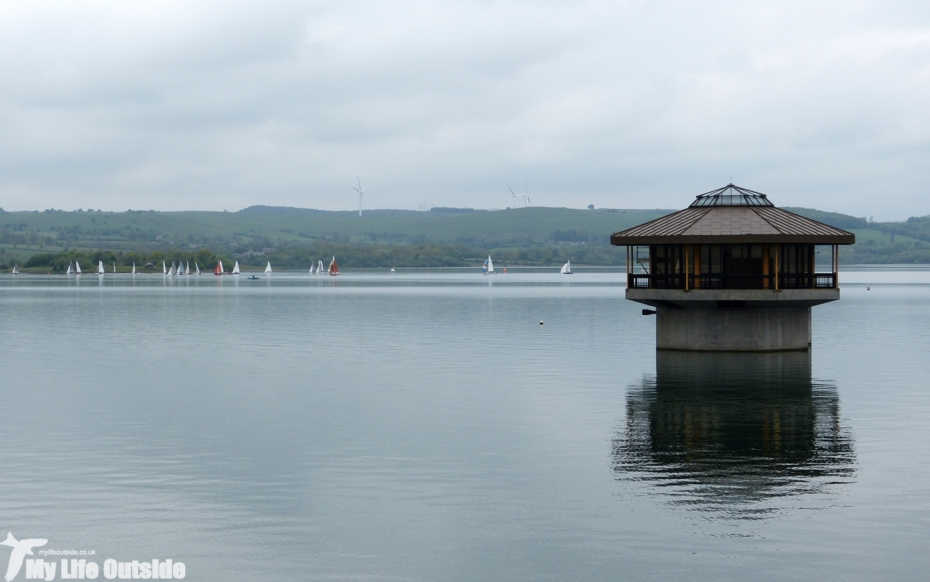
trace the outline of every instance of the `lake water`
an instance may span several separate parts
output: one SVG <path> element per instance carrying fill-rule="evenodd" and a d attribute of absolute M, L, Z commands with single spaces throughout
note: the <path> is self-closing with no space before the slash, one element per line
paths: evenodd
<path fill-rule="evenodd" d="M 572 277 L 528 271 L 484 277 L 475 271 L 345 273 L 338 278 L 277 274 L 250 282 L 241 277 L 0 276 L 0 533 L 50 540 L 42 549 L 93 551 L 88 560 L 182 560 L 188 580 L 836 580 L 926 579 L 930 555 L 930 271 L 857 269 L 841 273 L 842 301 L 814 308 L 812 354 L 702 357 L 654 351 L 654 319 L 623 298 L 623 273 L 582 271 Z M 0 570 L 9 555 L 0 547 Z"/>

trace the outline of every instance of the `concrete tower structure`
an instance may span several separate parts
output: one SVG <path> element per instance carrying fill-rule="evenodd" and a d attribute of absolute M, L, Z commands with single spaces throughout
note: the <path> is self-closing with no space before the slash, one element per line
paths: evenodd
<path fill-rule="evenodd" d="M 656 337 L 657 349 L 692 351 L 748 351 L 753 352 L 807 350 L 811 347 L 811 306 L 839 299 L 838 245 L 854 244 L 856 235 L 775 207 L 764 194 L 731 185 L 699 195 L 688 208 L 612 235 L 611 244 L 627 247 L 627 281 L 626 298 L 656 308 L 643 313 L 657 315 Z M 816 268 L 819 254 L 822 264 L 829 248 L 829 270 Z"/>

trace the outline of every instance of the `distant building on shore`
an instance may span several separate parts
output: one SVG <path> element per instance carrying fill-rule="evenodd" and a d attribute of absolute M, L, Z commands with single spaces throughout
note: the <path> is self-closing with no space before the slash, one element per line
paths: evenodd
<path fill-rule="evenodd" d="M 838 264 L 838 245 L 854 244 L 856 235 L 775 207 L 764 194 L 731 185 L 699 195 L 688 208 L 611 235 L 611 244 L 627 247 L 627 299 L 655 308 L 643 314 L 656 313 L 656 349 L 695 351 L 770 351 L 807 350 L 811 345 L 811 306 L 839 299 Z M 817 256 L 829 257 L 829 268 L 817 268 Z"/>

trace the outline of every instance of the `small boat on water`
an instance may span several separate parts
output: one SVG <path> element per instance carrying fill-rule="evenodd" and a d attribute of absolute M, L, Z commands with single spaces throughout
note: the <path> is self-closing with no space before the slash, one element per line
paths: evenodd
<path fill-rule="evenodd" d="M 104 264 L 103 266 L 102 260 L 98 260 L 98 266 L 96 272 L 96 274 L 100 275 L 104 275 L 105 273 Z"/>
<path fill-rule="evenodd" d="M 489 254 L 488 258 L 483 264 L 483 274 L 487 275 L 495 273 L 492 260 Z"/>
<path fill-rule="evenodd" d="M 165 261 L 163 261 L 163 275 L 167 275 L 168 274 Z"/>
<path fill-rule="evenodd" d="M 272 268 L 270 262 L 269 260 L 264 271 L 265 274 L 271 274 L 272 272 Z"/>
<path fill-rule="evenodd" d="M 247 280 L 259 280 L 260 278 L 258 276 L 252 275 L 248 277 L 247 276 Z"/>
<path fill-rule="evenodd" d="M 115 275 L 117 271 L 116 266 L 115 260 L 113 263 L 113 274 Z"/>
<path fill-rule="evenodd" d="M 394 267 L 392 265 L 392 269 L 391 267 L 390 273 L 392 273 L 392 274 L 396 272 Z"/>
<path fill-rule="evenodd" d="M 324 267 L 322 261 L 323 260 L 318 260 L 317 274 L 322 275 L 324 272 Z"/>
<path fill-rule="evenodd" d="M 231 274 L 235 275 L 239 275 L 240 273 L 240 269 L 238 261 L 236 261 L 232 271 Z"/>
<path fill-rule="evenodd" d="M 73 262 L 69 262 L 69 264 L 68 268 L 66 272 L 66 275 L 70 275 L 74 274 L 73 267 Z"/>
<path fill-rule="evenodd" d="M 567 275 L 572 275 L 573 273 L 571 269 L 570 261 L 567 261 L 562 267 L 560 271 L 560 274 Z"/>
<path fill-rule="evenodd" d="M 75 261 L 75 273 L 76 275 L 80 275 L 82 274 L 80 266 L 78 261 L 76 259 Z"/>
<path fill-rule="evenodd" d="M 196 273 L 197 275 L 201 275 L 201 271 L 196 261 L 195 262 L 195 267 Z"/>
<path fill-rule="evenodd" d="M 334 256 L 333 257 L 328 270 L 330 276 L 337 276 L 339 273 L 339 269 Z"/>
<path fill-rule="evenodd" d="M 222 261 L 218 261 L 218 262 L 214 270 L 214 275 L 219 276 L 221 276 L 225 274 L 223 267 Z"/>
<path fill-rule="evenodd" d="M 133 260 L 133 262 L 131 274 L 135 275 L 136 273 L 136 266 L 134 262 Z"/>
<path fill-rule="evenodd" d="M 18 275 L 19 273 L 18 264 L 14 263 L 14 266 L 12 270 L 12 274 L 14 275 Z"/>

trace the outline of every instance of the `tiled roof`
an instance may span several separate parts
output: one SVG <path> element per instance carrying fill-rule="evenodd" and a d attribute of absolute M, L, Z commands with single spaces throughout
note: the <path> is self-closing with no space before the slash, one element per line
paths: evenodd
<path fill-rule="evenodd" d="M 765 243 L 853 244 L 856 238 L 854 234 L 772 206 L 698 206 L 685 209 L 611 235 L 611 245 Z"/>

